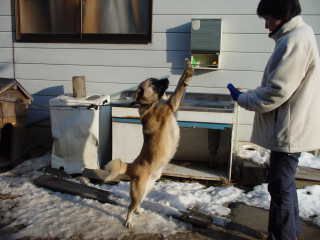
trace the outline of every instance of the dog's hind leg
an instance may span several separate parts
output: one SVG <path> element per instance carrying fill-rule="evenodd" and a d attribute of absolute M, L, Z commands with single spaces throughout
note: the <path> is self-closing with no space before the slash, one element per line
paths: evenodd
<path fill-rule="evenodd" d="M 132 217 L 133 213 L 139 210 L 141 202 L 142 202 L 145 195 L 148 179 L 147 177 L 138 177 L 140 178 L 133 179 L 131 182 L 130 190 L 131 202 L 128 209 L 127 217 L 125 222 L 125 226 L 129 228 L 133 227 L 132 226 Z"/>
<path fill-rule="evenodd" d="M 143 196 L 141 200 L 141 204 L 142 203 L 145 198 L 149 193 L 152 189 L 155 183 L 155 181 L 158 179 L 152 179 L 150 176 L 146 182 L 146 188 Z M 140 204 L 135 211 L 136 214 L 141 214 L 143 211 L 143 209 L 142 209 Z"/>

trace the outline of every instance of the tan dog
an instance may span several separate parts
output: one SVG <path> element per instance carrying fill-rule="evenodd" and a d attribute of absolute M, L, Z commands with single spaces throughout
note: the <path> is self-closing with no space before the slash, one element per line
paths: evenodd
<path fill-rule="evenodd" d="M 143 127 L 143 132 L 144 142 L 140 153 L 136 159 L 130 164 L 125 163 L 120 160 L 113 160 L 106 165 L 105 170 L 108 171 L 108 176 L 104 181 L 110 181 L 114 180 L 120 175 L 124 174 L 130 177 L 131 182 L 130 187 L 130 195 L 131 199 L 125 224 L 127 227 L 131 227 L 132 213 L 140 213 L 140 205 L 155 183 L 161 176 L 163 169 L 175 154 L 178 145 L 180 134 L 179 128 L 176 120 L 175 113 L 179 107 L 185 92 L 186 88 L 192 77 L 193 72 L 190 61 L 186 59 L 186 67 L 178 83 L 174 93 L 167 100 L 161 99 L 168 87 L 169 83 L 168 79 L 157 79 L 151 78 L 144 81 L 139 85 L 136 94 L 136 102 L 139 106 L 140 119 Z"/>

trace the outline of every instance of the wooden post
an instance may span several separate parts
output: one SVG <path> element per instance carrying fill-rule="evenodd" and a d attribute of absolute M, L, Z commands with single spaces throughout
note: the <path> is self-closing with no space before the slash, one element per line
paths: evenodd
<path fill-rule="evenodd" d="M 73 97 L 78 98 L 86 97 L 86 87 L 85 76 L 74 76 L 72 77 L 73 93 Z"/>

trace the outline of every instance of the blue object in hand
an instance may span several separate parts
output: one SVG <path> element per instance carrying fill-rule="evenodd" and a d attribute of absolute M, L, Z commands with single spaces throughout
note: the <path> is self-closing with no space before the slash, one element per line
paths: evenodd
<path fill-rule="evenodd" d="M 242 92 L 237 89 L 233 84 L 229 83 L 227 86 L 227 87 L 230 92 L 231 96 L 234 101 L 237 101 L 240 94 L 242 94 Z"/>

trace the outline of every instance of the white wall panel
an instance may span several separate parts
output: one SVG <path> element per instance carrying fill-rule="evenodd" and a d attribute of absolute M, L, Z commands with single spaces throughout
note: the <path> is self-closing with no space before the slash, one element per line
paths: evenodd
<path fill-rule="evenodd" d="M 11 0 L 1 0 L 0 3 L 0 15 L 11 15 Z"/>
<path fill-rule="evenodd" d="M 190 33 L 154 33 L 152 39 L 153 39 L 152 43 L 148 44 L 76 44 L 70 44 L 38 43 L 24 43 L 18 42 L 13 45 L 17 48 L 37 48 L 82 49 L 110 49 L 117 50 L 115 49 L 130 50 L 164 50 L 186 51 L 190 51 Z M 271 52 L 275 43 L 272 39 L 268 38 L 267 34 L 229 34 L 227 33 L 222 35 L 221 47 L 221 51 L 248 52 Z M 10 41 L 11 39 L 11 33 L 10 35 Z M 1 38 L 1 32 L 0 35 Z"/>
<path fill-rule="evenodd" d="M 0 77 L 3 78 L 12 78 L 14 77 L 13 68 L 13 64 L 11 63 L 0 63 Z"/>
<path fill-rule="evenodd" d="M 196 0 L 154 0 L 154 9 L 155 13 L 160 14 L 252 14 L 256 14 L 256 9 L 259 1 L 257 0 L 200 0 L 194 1 Z M 317 0 L 300 0 L 304 14 L 319 14 L 320 10 L 319 1 Z"/>
<path fill-rule="evenodd" d="M 66 43 L 27 43 L 17 42 L 14 44 L 16 48 L 48 48 L 71 49 L 111 49 L 134 50 L 190 50 L 190 33 L 152 33 L 152 43 L 144 44 L 86 44 L 74 43 L 70 44 Z"/>
<path fill-rule="evenodd" d="M 170 68 L 152 68 L 130 67 L 117 67 L 95 66 L 85 66 L 69 65 L 35 64 L 16 64 L 16 74 L 17 78 L 32 79 L 40 79 L 45 81 L 56 80 L 71 80 L 73 76 L 78 75 L 82 75 L 86 76 L 86 80 L 90 82 L 104 82 L 127 83 L 134 83 L 139 82 L 147 78 L 152 76 L 157 78 L 165 76 L 169 74 Z"/>
<path fill-rule="evenodd" d="M 7 47 L 12 48 L 13 45 L 12 40 L 12 33 L 10 32 L 0 32 L 0 48 Z"/>
<path fill-rule="evenodd" d="M 0 16 L 0 32 L 3 32 L 8 31 L 6 32 L 12 31 L 11 22 L 11 16 Z"/>
<path fill-rule="evenodd" d="M 251 125 L 253 123 L 254 117 L 254 112 L 252 111 L 248 111 L 240 107 L 239 106 L 238 115 L 238 123 L 244 125 L 242 124 L 247 125 Z"/>
<path fill-rule="evenodd" d="M 238 125 L 237 134 L 237 140 L 240 142 L 250 142 L 251 135 L 252 131 L 252 125 L 240 125 L 242 124 Z"/>
<path fill-rule="evenodd" d="M 28 80 L 16 78 L 24 87 L 28 92 L 34 95 L 51 97 L 56 96 L 63 94 L 72 94 L 72 81 L 52 81 L 36 80 L 30 79 Z M 129 83 L 122 84 L 114 83 L 106 83 L 86 82 L 86 87 L 87 95 L 100 94 L 110 95 L 127 89 L 135 86 L 135 84 Z"/>
<path fill-rule="evenodd" d="M 254 15 L 154 15 L 153 18 L 153 32 L 190 32 L 190 20 L 193 18 L 222 18 L 222 33 L 263 33 L 267 34 L 267 30 L 265 28 L 263 19 L 259 18 Z M 320 15 L 306 15 L 302 17 L 304 17 L 305 21 L 311 25 L 316 33 L 319 34 L 320 32 Z"/>
<path fill-rule="evenodd" d="M 187 51 L 154 51 L 132 50 L 131 51 L 125 50 L 108 50 L 86 49 L 53 49 L 21 48 L 15 50 L 16 63 L 36 63 L 59 64 L 93 65 L 108 66 L 127 66 L 150 67 L 162 67 L 179 68 L 183 67 L 184 59 L 190 55 Z"/>
<path fill-rule="evenodd" d="M 257 0 L 240 0 L 242 1 L 236 0 L 196 0 L 198 1 L 190 0 L 173 0 L 175 1 L 167 0 L 155 0 L 154 5 L 155 13 L 160 14 L 221 14 L 254 14 L 257 2 Z"/>
<path fill-rule="evenodd" d="M 301 5 L 302 9 L 302 13 L 305 14 L 312 14 L 319 15 L 320 11 L 320 5 L 318 0 L 300 0 Z"/>
<path fill-rule="evenodd" d="M 93 82 L 123 84 L 125 83 L 136 84 L 149 77 L 161 78 L 162 77 L 168 77 L 171 85 L 175 85 L 180 77 L 182 70 L 171 72 L 171 68 L 150 68 L 128 67 L 116 67 L 94 66 L 57 65 L 35 64 L 16 64 L 16 77 L 20 79 L 37 79 L 45 82 L 56 81 L 56 80 L 71 81 L 73 75 L 85 75 L 87 82 Z M 232 82 L 241 88 L 250 89 L 255 87 L 261 82 L 262 72 L 246 71 L 228 71 L 220 70 L 218 71 L 196 71 L 190 85 L 193 87 L 210 87 L 214 88 L 219 87 L 225 87 L 230 82 Z"/>
<path fill-rule="evenodd" d="M 0 77 L 5 78 L 12 78 L 14 77 L 13 66 L 13 51 L 12 46 L 13 46 L 12 42 L 11 11 L 11 0 L 1 0 L 0 3 Z"/>
<path fill-rule="evenodd" d="M 264 22 L 260 19 L 253 15 L 155 15 L 153 18 L 153 32 L 190 32 L 190 20 L 193 18 L 222 18 L 222 32 L 225 33 L 267 33 L 264 29 Z"/>
<path fill-rule="evenodd" d="M 0 63 L 12 63 L 13 59 L 12 61 L 12 52 L 13 52 L 12 48 L 0 48 Z"/>
<path fill-rule="evenodd" d="M 154 67 L 178 69 L 183 67 L 184 59 L 189 56 L 189 51 L 152 51 L 134 50 L 130 51 L 124 50 L 112 50 L 80 49 L 48 49 L 26 48 L 20 48 L 15 50 L 15 59 L 16 63 L 35 63 L 58 64 L 86 65 L 91 66 L 95 65 L 104 66 L 116 66 L 139 67 Z M 269 57 L 270 53 L 246 53 L 224 52 L 220 55 L 221 61 L 221 69 L 238 70 L 263 71 L 265 65 Z"/>
<path fill-rule="evenodd" d="M 49 43 L 25 43 L 17 42 L 13 44 L 17 48 L 48 48 L 57 49 L 55 48 L 64 49 L 84 49 L 127 50 L 159 50 L 166 51 L 164 50 L 186 51 L 190 51 L 190 33 L 153 33 L 153 42 L 149 44 L 76 44 L 67 44 L 59 43 L 61 44 Z M 266 33 L 238 34 L 230 34 L 226 33 L 222 35 L 221 48 L 221 52 L 267 52 L 271 53 L 274 46 L 274 41 L 268 37 Z M 0 39 L 2 38 L 7 42 L 0 41 L 0 45 L 4 44 L 8 45 L 8 40 L 12 41 L 12 34 L 8 32 L 0 32 Z M 320 45 L 320 35 L 316 35 L 318 45 Z"/>
<path fill-rule="evenodd" d="M 63 94 L 67 94 L 72 93 L 71 81 L 49 81 L 29 79 L 28 80 L 22 79 L 16 78 L 24 87 L 29 93 L 38 95 L 43 96 L 57 96 Z M 138 85 L 135 83 L 111 83 L 105 82 L 107 83 L 97 82 L 87 82 L 86 85 L 87 91 L 87 95 L 100 94 L 111 95 L 130 88 L 136 87 Z M 216 88 L 212 88 L 197 86 L 192 86 L 192 85 L 188 87 L 187 92 L 206 93 L 227 93 L 227 89 L 224 87 Z M 173 91 L 176 86 L 170 85 L 168 90 Z"/>

